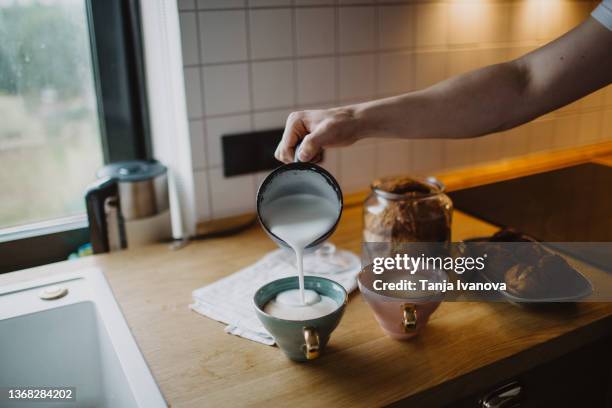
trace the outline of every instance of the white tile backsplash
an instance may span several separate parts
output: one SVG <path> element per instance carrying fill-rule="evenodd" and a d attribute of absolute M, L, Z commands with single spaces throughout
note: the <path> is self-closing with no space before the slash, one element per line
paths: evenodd
<path fill-rule="evenodd" d="M 528 151 L 532 138 L 532 132 L 533 128 L 528 123 L 504 132 L 505 137 L 503 143 L 504 157 L 514 157 L 519 156 Z"/>
<path fill-rule="evenodd" d="M 273 6 L 271 7 L 280 6 L 287 6 L 287 7 L 292 5 L 292 0 L 248 0 L 248 2 L 249 6 L 254 7 L 266 7 Z"/>
<path fill-rule="evenodd" d="M 594 143 L 600 139 L 601 126 L 602 120 L 601 111 L 593 111 L 591 112 L 585 112 L 580 115 L 579 129 L 578 132 L 579 144 L 585 144 Z"/>
<path fill-rule="evenodd" d="M 460 50 L 448 52 L 448 61 L 447 70 L 448 76 L 452 76 L 464 73 L 471 70 L 481 67 L 479 59 L 480 58 L 481 50 L 477 49 L 471 49 L 467 50 Z"/>
<path fill-rule="evenodd" d="M 533 122 L 531 130 L 530 139 L 530 151 L 535 152 L 550 149 L 550 146 L 554 146 L 554 138 L 555 122 L 551 119 L 546 120 L 540 120 Z M 486 152 L 490 154 L 493 152 Z"/>
<path fill-rule="evenodd" d="M 203 111 L 201 89 L 200 70 L 196 67 L 189 67 L 184 69 L 185 93 L 186 96 L 187 112 L 189 118 L 197 118 L 202 116 Z"/>
<path fill-rule="evenodd" d="M 190 133 L 192 164 L 192 168 L 200 170 L 206 168 L 206 157 L 205 140 L 204 125 L 202 120 L 195 120 L 189 122 L 189 129 Z"/>
<path fill-rule="evenodd" d="M 284 128 L 286 122 L 289 115 L 292 111 L 292 109 L 283 109 L 279 110 L 275 110 L 269 111 L 257 112 L 253 114 L 253 118 L 254 130 L 264 130 L 276 128 Z"/>
<path fill-rule="evenodd" d="M 251 58 L 256 59 L 289 57 L 293 55 L 293 42 L 292 11 L 288 8 L 282 9 L 267 9 L 253 10 L 249 11 L 250 25 Z"/>
<path fill-rule="evenodd" d="M 325 150 L 323 158 L 323 162 L 318 163 L 335 177 L 338 181 L 341 177 L 340 168 L 340 149 L 334 148 L 330 148 Z"/>
<path fill-rule="evenodd" d="M 322 5 L 332 5 L 334 4 L 334 0 L 294 0 L 294 4 L 298 6 L 303 6 Z"/>
<path fill-rule="evenodd" d="M 411 144 L 411 150 L 410 154 L 411 166 L 415 174 L 420 175 L 428 175 L 432 172 L 443 168 L 444 141 L 440 140 L 414 140 Z"/>
<path fill-rule="evenodd" d="M 247 59 L 247 40 L 245 19 L 247 14 L 241 10 L 229 11 L 207 11 L 199 13 L 200 40 L 201 50 L 201 58 L 203 63 L 222 63 L 239 61 L 243 61 Z"/>
<path fill-rule="evenodd" d="M 505 42 L 511 40 L 511 5 L 506 3 L 489 2 L 491 3 L 486 3 L 483 13 L 484 18 L 481 22 L 482 27 L 481 32 L 482 38 L 486 38 L 486 42 Z"/>
<path fill-rule="evenodd" d="M 326 7 L 322 8 L 299 8 L 295 10 L 297 55 L 302 56 L 325 55 L 334 53 L 335 49 L 335 12 L 333 8 Z"/>
<path fill-rule="evenodd" d="M 380 47 L 383 49 L 392 49 L 410 47 L 414 45 L 415 30 L 414 5 L 402 5 L 400 6 L 384 6 L 379 8 L 379 35 Z"/>
<path fill-rule="evenodd" d="M 478 54 L 478 67 L 496 64 L 509 60 L 507 50 L 503 48 L 488 48 L 484 49 L 480 49 Z"/>
<path fill-rule="evenodd" d="M 222 168 L 214 168 L 209 171 L 211 209 L 213 218 L 221 218 L 243 213 L 254 212 L 255 198 L 255 180 L 253 175 L 249 175 L 229 177 L 224 177 Z"/>
<path fill-rule="evenodd" d="M 511 46 L 507 48 L 508 57 L 507 57 L 509 60 L 517 58 L 529 52 L 534 50 L 536 47 L 535 45 L 531 46 L 523 46 L 517 45 L 515 46 Z"/>
<path fill-rule="evenodd" d="M 222 152 L 222 146 L 221 139 L 223 135 L 246 132 L 252 130 L 251 125 L 250 115 L 236 115 L 234 116 L 230 116 L 213 118 L 209 118 L 206 120 L 207 154 L 207 163 L 208 167 L 215 167 L 223 165 Z"/>
<path fill-rule="evenodd" d="M 206 221 L 211 218 L 211 208 L 210 201 L 208 173 L 206 171 L 196 170 L 194 173 L 194 188 L 196 207 L 196 215 L 198 222 Z"/>
<path fill-rule="evenodd" d="M 449 3 L 449 43 L 454 45 L 461 44 L 475 44 L 482 41 L 481 30 L 485 16 L 485 9 L 481 3 L 477 1 L 458 1 Z"/>
<path fill-rule="evenodd" d="M 246 0 L 197 0 L 199 10 L 200 9 L 218 9 L 233 8 L 237 8 L 244 7 L 246 3 Z"/>
<path fill-rule="evenodd" d="M 541 2 L 541 6 L 540 15 L 544 15 L 547 17 L 539 19 L 538 28 L 538 38 L 545 40 L 551 40 L 558 37 L 562 34 L 561 27 L 561 8 L 557 7 L 546 7 L 546 2 Z"/>
<path fill-rule="evenodd" d="M 397 53 L 393 53 L 379 54 L 378 84 L 380 93 L 384 95 L 395 94 L 412 91 L 415 87 L 414 79 L 415 75 L 415 54 L 410 52 L 401 52 Z"/>
<path fill-rule="evenodd" d="M 447 168 L 462 167 L 470 165 L 474 160 L 474 155 L 475 153 L 472 147 L 475 142 L 468 139 L 456 139 L 452 140 L 444 140 L 444 167 Z"/>
<path fill-rule="evenodd" d="M 196 0 L 177 0 L 178 9 L 181 10 L 194 10 L 196 7 Z"/>
<path fill-rule="evenodd" d="M 230 65 L 222 65 L 208 66 L 203 68 L 203 76 L 205 93 L 205 106 L 207 115 L 215 115 L 242 112 L 250 110 L 250 94 L 249 87 L 248 68 L 247 64 L 232 64 Z"/>
<path fill-rule="evenodd" d="M 308 105 L 331 101 L 335 100 L 335 62 L 334 58 L 311 58 L 298 60 L 297 67 L 298 105 Z"/>
<path fill-rule="evenodd" d="M 604 87 L 604 98 L 603 102 L 604 106 L 612 106 L 612 85 L 608 85 L 605 89 Z"/>
<path fill-rule="evenodd" d="M 343 192 L 348 193 L 360 191 L 369 185 L 375 176 L 376 170 L 376 160 L 377 156 L 376 149 L 376 145 L 354 145 L 340 149 L 340 173 L 342 176 L 340 182 Z"/>
<path fill-rule="evenodd" d="M 368 98 L 376 94 L 376 54 L 368 54 L 364 55 L 356 55 L 339 57 L 339 85 L 340 99 L 344 101 L 347 100 L 356 100 L 364 98 Z"/>
<path fill-rule="evenodd" d="M 415 8 L 416 36 L 415 41 L 416 46 L 421 47 L 443 45 L 447 43 L 448 31 L 448 4 L 443 2 L 417 4 Z"/>
<path fill-rule="evenodd" d="M 271 109 L 290 106 L 294 105 L 295 96 L 294 87 L 294 64 L 293 60 L 276 61 L 256 62 L 252 63 L 252 72 L 254 107 L 257 110 Z"/>
<path fill-rule="evenodd" d="M 376 162 L 376 177 L 381 177 L 405 174 L 407 172 L 411 172 L 413 163 L 412 164 L 411 155 L 412 141 L 406 140 L 387 140 L 377 144 L 376 149 L 376 153 L 377 157 Z"/>
<path fill-rule="evenodd" d="M 602 114 L 602 119 L 601 136 L 601 140 L 612 140 L 612 109 L 601 112 L 603 113 Z"/>
<path fill-rule="evenodd" d="M 199 64 L 199 49 L 197 23 L 197 14 L 194 12 L 181 12 L 179 15 L 182 48 L 183 64 L 186 65 L 192 65 Z"/>
<path fill-rule="evenodd" d="M 506 136 L 503 132 L 497 133 L 481 137 L 476 140 L 474 146 L 474 162 L 477 163 L 491 162 L 503 158 L 503 142 Z"/>
<path fill-rule="evenodd" d="M 415 89 L 423 89 L 447 78 L 447 52 L 422 52 L 415 60 Z"/>
<path fill-rule="evenodd" d="M 200 221 L 253 211 L 255 188 L 268 172 L 225 179 L 222 168 L 221 135 L 283 127 L 290 111 L 301 109 L 321 109 L 405 92 L 426 87 L 455 74 L 518 57 L 580 23 L 595 3 L 570 0 L 557 1 L 403 0 L 179 0 L 182 47 L 198 217 Z M 339 180 L 345 193 L 364 190 L 375 177 L 397 173 L 427 174 L 544 150 L 563 148 L 612 139 L 612 85 L 603 90 L 519 128 L 471 140 L 396 140 L 368 139 L 346 148 L 327 149 L 323 165 Z"/>
<path fill-rule="evenodd" d="M 540 11 L 539 2 L 535 2 L 526 1 L 524 2 L 516 2 L 509 5 L 510 11 L 510 33 L 512 41 L 527 41 L 537 39 L 538 35 L 538 24 Z"/>
<path fill-rule="evenodd" d="M 356 52 L 363 51 L 370 51 L 376 49 L 376 8 L 371 6 L 369 7 L 344 7 L 339 9 L 339 49 L 340 53 Z"/>

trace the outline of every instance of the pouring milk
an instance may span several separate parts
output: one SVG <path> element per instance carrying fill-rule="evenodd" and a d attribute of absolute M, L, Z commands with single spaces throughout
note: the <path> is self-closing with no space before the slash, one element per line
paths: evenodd
<path fill-rule="evenodd" d="M 304 290 L 303 253 L 305 248 L 332 228 L 338 216 L 337 206 L 327 198 L 311 194 L 293 194 L 279 198 L 268 203 L 267 214 L 274 214 L 268 225 L 270 231 L 288 244 L 296 254 L 296 260 L 299 283 L 299 290 L 290 290 L 279 293 L 276 298 L 265 307 L 265 311 L 274 316 L 285 319 L 300 320 L 315 318 L 333 312 L 338 306 L 335 301 L 312 290 Z"/>

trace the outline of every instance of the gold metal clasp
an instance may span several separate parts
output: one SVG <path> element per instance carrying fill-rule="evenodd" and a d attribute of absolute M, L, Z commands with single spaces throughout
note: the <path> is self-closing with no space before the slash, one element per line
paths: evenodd
<path fill-rule="evenodd" d="M 417 327 L 417 312 L 415 304 L 406 303 L 401 305 L 403 317 L 402 326 L 404 332 L 407 333 L 415 331 Z"/>
<path fill-rule="evenodd" d="M 320 352 L 320 348 L 319 337 L 316 329 L 312 328 L 308 328 L 304 327 L 303 330 L 304 339 L 305 343 L 303 347 L 304 353 L 307 360 L 311 360 L 319 357 Z"/>

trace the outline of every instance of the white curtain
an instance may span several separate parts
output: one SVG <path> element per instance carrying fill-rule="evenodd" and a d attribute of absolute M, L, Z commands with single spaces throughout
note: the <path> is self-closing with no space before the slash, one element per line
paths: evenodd
<path fill-rule="evenodd" d="M 168 171 L 173 237 L 177 239 L 184 238 L 194 234 L 196 229 L 196 212 L 190 141 L 186 105 L 182 63 L 182 55 L 177 0 L 146 0 L 140 2 L 143 34 L 145 66 L 150 119 L 151 123 L 153 151 L 155 157 L 168 167 Z"/>

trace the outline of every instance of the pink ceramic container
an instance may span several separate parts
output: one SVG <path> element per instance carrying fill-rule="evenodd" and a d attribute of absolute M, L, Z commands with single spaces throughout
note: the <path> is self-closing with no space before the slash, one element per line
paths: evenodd
<path fill-rule="evenodd" d="M 392 338 L 400 340 L 407 340 L 419 334 L 425 327 L 432 313 L 437 309 L 441 302 L 442 298 L 441 294 L 417 295 L 403 298 L 384 295 L 372 289 L 371 280 L 373 275 L 362 271 L 358 277 L 358 282 L 359 288 L 365 300 L 373 311 L 377 321 L 385 333 Z"/>

